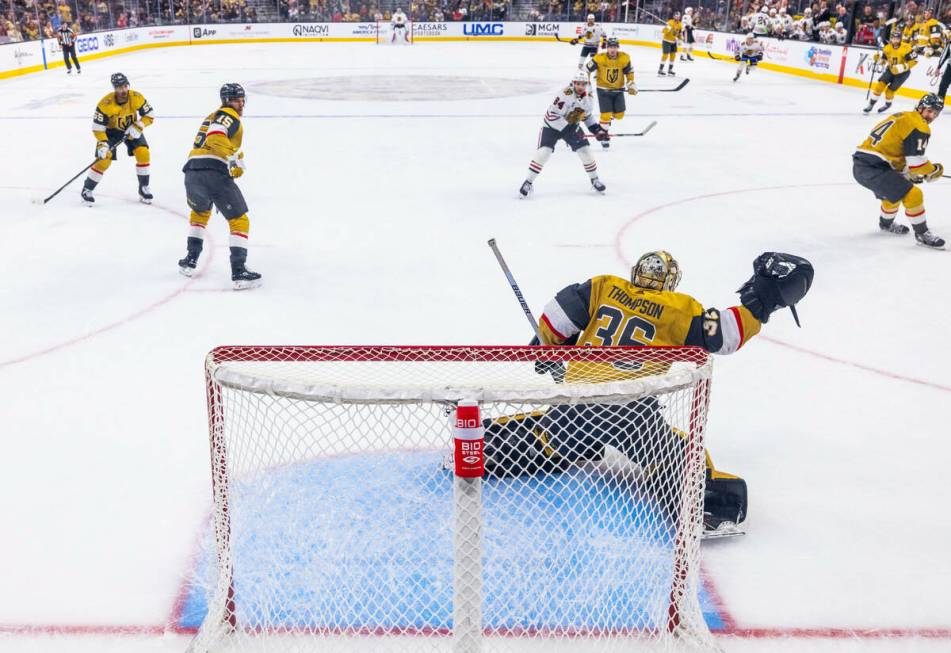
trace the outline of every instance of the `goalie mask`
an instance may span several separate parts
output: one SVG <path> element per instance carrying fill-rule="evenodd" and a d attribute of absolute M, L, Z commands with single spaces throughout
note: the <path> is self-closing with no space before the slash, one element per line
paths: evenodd
<path fill-rule="evenodd" d="M 660 291 L 674 291 L 680 282 L 682 275 L 679 265 L 669 252 L 661 250 L 647 253 L 641 256 L 633 267 L 631 280 L 634 285 L 646 289 Z"/>

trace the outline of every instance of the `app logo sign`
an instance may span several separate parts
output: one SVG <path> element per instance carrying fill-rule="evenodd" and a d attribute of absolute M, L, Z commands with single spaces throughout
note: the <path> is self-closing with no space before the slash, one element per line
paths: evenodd
<path fill-rule="evenodd" d="M 813 46 L 806 53 L 805 59 L 809 66 L 814 68 L 828 70 L 831 68 L 832 51 L 829 49 Z"/>

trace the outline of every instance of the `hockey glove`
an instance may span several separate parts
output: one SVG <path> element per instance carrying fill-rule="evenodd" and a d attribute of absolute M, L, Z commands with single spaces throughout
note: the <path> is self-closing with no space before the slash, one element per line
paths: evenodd
<path fill-rule="evenodd" d="M 96 149 L 96 157 L 101 160 L 108 160 L 111 156 L 111 149 L 109 143 L 104 141 L 102 141 L 97 144 Z"/>
<path fill-rule="evenodd" d="M 246 164 L 243 157 L 243 152 L 240 152 L 232 157 L 229 162 L 229 171 L 232 178 L 238 178 L 242 176 L 246 170 Z"/>
<path fill-rule="evenodd" d="M 573 38 L 572 40 L 571 38 L 570 44 L 575 45 L 579 42 L 578 38 Z"/>
<path fill-rule="evenodd" d="M 627 93 L 632 96 L 637 94 L 638 90 L 634 81 L 627 82 L 626 89 Z"/>
<path fill-rule="evenodd" d="M 126 129 L 125 134 L 126 138 L 130 140 L 136 140 L 141 137 L 144 129 L 144 125 L 140 122 L 134 122 Z"/>
<path fill-rule="evenodd" d="M 811 263 L 804 258 L 789 254 L 773 252 L 766 252 L 755 259 L 753 263 L 754 274 L 738 291 L 742 305 L 748 309 L 760 322 L 767 323 L 771 314 L 779 308 L 790 307 L 797 325 L 800 325 L 794 305 L 806 295 L 812 284 L 814 273 Z"/>
<path fill-rule="evenodd" d="M 599 124 L 595 123 L 589 127 L 590 133 L 594 136 L 596 140 L 601 141 L 606 141 L 610 140 L 610 133 Z"/>
<path fill-rule="evenodd" d="M 577 124 L 579 122 L 584 118 L 585 114 L 585 110 L 579 107 L 574 109 L 565 116 L 565 120 L 571 125 Z"/>
<path fill-rule="evenodd" d="M 932 182 L 942 177 L 944 170 L 943 165 L 939 163 L 933 163 L 934 168 L 933 171 L 925 175 L 924 176 L 924 180 L 928 182 Z"/>
<path fill-rule="evenodd" d="M 734 55 L 734 58 L 736 61 L 740 61 L 741 59 L 741 55 L 738 53 Z"/>

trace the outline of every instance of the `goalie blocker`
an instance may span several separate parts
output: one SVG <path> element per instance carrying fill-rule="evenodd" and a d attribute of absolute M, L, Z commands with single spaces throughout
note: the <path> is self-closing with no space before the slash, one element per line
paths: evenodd
<path fill-rule="evenodd" d="M 795 306 L 810 290 L 815 270 L 806 258 L 768 251 L 754 259 L 752 276 L 739 290 L 741 306 L 721 311 L 702 308 L 692 297 L 674 292 L 681 275 L 678 263 L 666 252 L 648 252 L 636 262 L 630 282 L 613 276 L 598 277 L 564 289 L 548 304 L 540 322 L 540 333 L 547 344 L 603 346 L 620 345 L 697 346 L 715 354 L 732 354 L 757 333 L 775 311 L 788 306 L 799 325 Z M 681 477 L 689 445 L 683 432 L 666 422 L 662 405 L 654 396 L 625 404 L 583 404 L 555 405 L 548 409 L 485 421 L 485 474 L 490 477 L 561 473 L 580 464 L 601 462 L 609 445 L 638 467 L 649 488 L 667 488 Z M 704 500 L 704 528 L 706 538 L 742 534 L 739 528 L 748 514 L 747 486 L 743 478 L 717 470 L 706 452 L 706 484 Z M 540 361 L 534 367 L 538 374 L 551 374 L 556 383 L 585 380 L 560 362 Z M 632 370 L 607 372 L 620 378 L 635 378 L 667 372 L 665 365 L 646 364 Z M 680 506 L 669 502 L 660 506 L 669 515 L 676 516 Z"/>

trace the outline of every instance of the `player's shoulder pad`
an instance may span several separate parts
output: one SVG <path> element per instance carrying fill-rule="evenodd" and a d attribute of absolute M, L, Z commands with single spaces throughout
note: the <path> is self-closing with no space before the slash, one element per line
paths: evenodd
<path fill-rule="evenodd" d="M 570 86 L 569 86 L 564 89 L 563 89 L 562 93 L 567 96 L 571 96 L 574 95 L 574 91 L 572 87 Z"/>
<path fill-rule="evenodd" d="M 105 107 L 114 105 L 115 101 L 114 92 L 110 92 L 101 98 L 97 106 L 101 107 Z"/>

